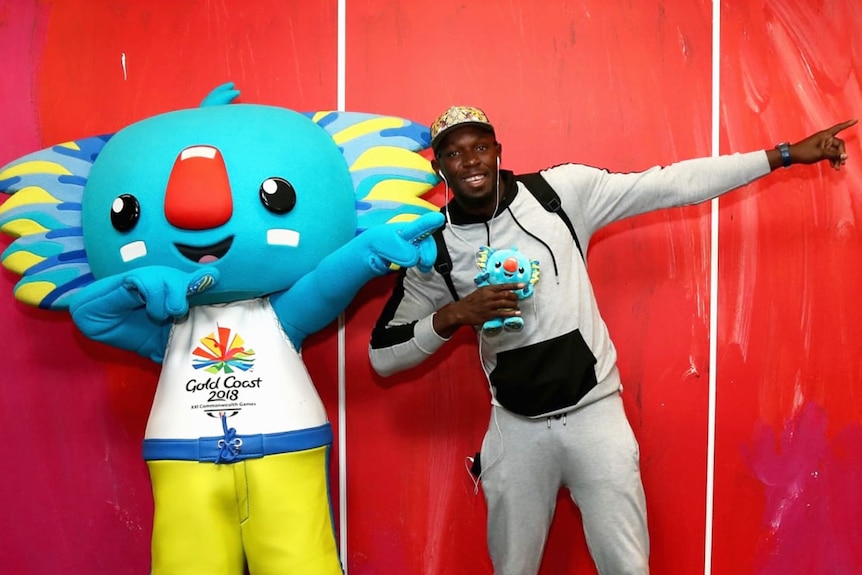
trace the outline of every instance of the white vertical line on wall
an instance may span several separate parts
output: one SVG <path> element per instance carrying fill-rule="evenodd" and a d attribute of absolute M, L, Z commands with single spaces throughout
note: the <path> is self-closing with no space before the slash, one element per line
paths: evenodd
<path fill-rule="evenodd" d="M 339 550 L 345 575 L 348 571 L 347 558 L 347 472 L 346 439 L 346 378 L 345 359 L 346 353 L 345 316 L 343 312 L 338 317 L 338 418 L 338 459 L 339 481 L 338 491 L 339 511 Z M 344 111 L 346 104 L 345 74 L 346 64 L 346 0 L 338 0 L 337 17 L 337 107 L 338 111 Z"/>
<path fill-rule="evenodd" d="M 338 16 L 337 61 L 337 106 L 339 111 L 344 111 L 346 106 L 346 26 L 346 4 L 347 0 L 338 0 Z"/>
<path fill-rule="evenodd" d="M 705 497 L 706 501 L 705 516 L 705 546 L 704 575 L 711 575 L 714 507 L 715 445 L 715 429 L 717 385 L 717 327 L 718 311 L 719 201 L 716 197 L 711 201 L 710 236 L 710 288 L 709 333 L 709 381 L 706 484 Z M 720 102 L 720 32 L 721 0 L 712 0 L 712 88 L 711 111 L 711 156 L 719 156 Z"/>

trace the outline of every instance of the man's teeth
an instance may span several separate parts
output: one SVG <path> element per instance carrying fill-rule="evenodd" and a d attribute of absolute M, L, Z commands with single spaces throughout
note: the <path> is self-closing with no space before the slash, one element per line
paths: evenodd
<path fill-rule="evenodd" d="M 464 181 L 468 183 L 475 183 L 480 181 L 485 178 L 484 177 L 483 175 L 476 175 L 467 178 L 466 177 Z"/>

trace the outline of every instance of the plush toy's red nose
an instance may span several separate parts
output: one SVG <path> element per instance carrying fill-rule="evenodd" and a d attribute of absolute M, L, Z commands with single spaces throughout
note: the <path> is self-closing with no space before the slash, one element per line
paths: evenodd
<path fill-rule="evenodd" d="M 518 262 L 517 258 L 509 257 L 503 263 L 503 267 L 507 272 L 512 273 L 516 272 L 518 269 Z"/>
<path fill-rule="evenodd" d="M 227 222 L 232 214 L 232 196 L 226 166 L 219 150 L 210 146 L 192 146 L 182 151 L 177 158 L 172 169 L 167 186 L 164 206 L 166 219 L 173 225 L 182 229 L 199 230 L 214 228 Z"/>

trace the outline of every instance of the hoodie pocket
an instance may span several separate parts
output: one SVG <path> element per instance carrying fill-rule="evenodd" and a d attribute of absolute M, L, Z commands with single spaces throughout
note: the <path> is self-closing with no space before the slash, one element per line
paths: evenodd
<path fill-rule="evenodd" d="M 521 415 L 533 416 L 576 405 L 596 384 L 595 366 L 597 361 L 578 329 L 561 336 L 524 347 L 498 353 L 496 366 L 489 377 L 494 388 L 497 401 L 508 410 Z"/>

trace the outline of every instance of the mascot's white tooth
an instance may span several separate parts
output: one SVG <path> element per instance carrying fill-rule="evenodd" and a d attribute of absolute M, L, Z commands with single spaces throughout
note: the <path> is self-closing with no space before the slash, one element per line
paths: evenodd
<path fill-rule="evenodd" d="M 294 230 L 284 229 L 272 229 L 267 231 L 267 243 L 270 245 L 281 245 L 295 247 L 299 245 L 300 234 Z"/>
<path fill-rule="evenodd" d="M 131 261 L 147 255 L 147 248 L 145 242 L 141 241 L 136 241 L 125 245 L 120 248 L 120 252 L 123 262 L 129 262 Z"/>
<path fill-rule="evenodd" d="M 209 146 L 195 146 L 184 149 L 181 153 L 181 160 L 197 157 L 202 157 L 210 159 L 214 158 L 216 154 L 216 148 Z"/>

